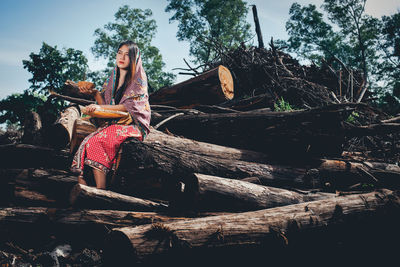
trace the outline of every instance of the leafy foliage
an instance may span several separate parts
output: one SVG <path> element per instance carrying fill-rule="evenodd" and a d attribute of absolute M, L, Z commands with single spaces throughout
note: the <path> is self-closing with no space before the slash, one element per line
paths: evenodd
<path fill-rule="evenodd" d="M 274 110 L 278 112 L 294 111 L 292 110 L 294 110 L 290 104 L 290 103 L 286 101 L 282 98 L 281 98 L 276 102 L 274 104 Z"/>
<path fill-rule="evenodd" d="M 190 42 L 190 55 L 194 57 L 195 64 L 204 64 L 212 60 L 218 56 L 218 47 L 223 46 L 227 48 L 232 48 L 236 47 L 242 42 L 250 38 L 249 30 L 250 26 L 245 20 L 248 10 L 246 2 L 239 0 L 190 0 L 186 1 L 174 0 L 167 0 L 170 1 L 165 11 L 174 13 L 169 22 L 179 21 L 177 36 L 179 41 L 186 41 Z"/>
<path fill-rule="evenodd" d="M 161 71 L 165 66 L 160 53 L 159 49 L 150 44 L 155 35 L 157 26 L 155 20 L 151 19 L 152 13 L 150 9 L 143 10 L 129 7 L 128 5 L 123 5 L 115 14 L 115 22 L 108 23 L 102 28 L 96 29 L 94 34 L 96 38 L 94 45 L 91 49 L 92 53 L 97 57 L 103 57 L 108 60 L 108 68 L 105 72 L 91 73 L 92 77 L 99 83 L 103 84 L 105 77 L 104 73 L 108 73 L 115 64 L 115 58 L 118 46 L 122 41 L 131 40 L 137 43 L 142 52 L 143 65 L 146 71 L 150 85 L 156 89 L 171 84 L 175 78 L 174 74 Z"/>
<path fill-rule="evenodd" d="M 88 67 L 87 60 L 82 51 L 76 50 L 71 48 L 59 50 L 58 51 L 57 46 L 52 47 L 44 42 L 38 54 L 33 53 L 29 54 L 30 60 L 23 60 L 23 67 L 33 74 L 30 80 L 32 92 L 42 95 L 48 95 L 50 89 L 59 92 L 66 80 L 76 80 L 74 81 L 84 80 Z"/>
<path fill-rule="evenodd" d="M 316 6 L 311 4 L 307 6 L 303 7 L 299 3 L 294 3 L 289 10 L 290 18 L 286 25 L 286 29 L 289 35 L 289 39 L 286 41 L 290 52 L 295 52 L 300 56 L 318 63 L 321 62 L 322 58 L 331 58 L 337 51 L 341 51 L 347 54 L 350 49 L 344 42 L 344 38 L 341 34 L 334 32 L 332 26 L 323 20 L 323 14 L 316 10 Z"/>
<path fill-rule="evenodd" d="M 374 92 L 378 98 L 377 104 L 387 112 L 392 113 L 400 113 L 400 104 L 399 100 L 400 94 L 400 16 L 399 12 L 391 16 L 385 16 L 380 19 L 374 18 L 365 13 L 366 0 L 324 0 L 322 7 L 329 20 L 324 20 L 324 14 L 318 11 L 315 5 L 302 6 L 295 2 L 289 10 L 290 18 L 286 24 L 286 29 L 289 35 L 289 40 L 278 42 L 281 47 L 287 46 L 289 52 L 295 53 L 304 59 L 310 60 L 318 64 L 325 60 L 337 69 L 339 60 L 348 66 L 362 71 L 364 81 L 368 81 L 368 88 Z"/>
<path fill-rule="evenodd" d="M 49 93 L 49 89 L 60 92 L 60 90 L 67 79 L 77 81 L 85 79 L 85 74 L 88 69 L 87 60 L 81 51 L 70 48 L 66 49 L 58 50 L 56 46 L 52 47 L 44 42 L 38 54 L 30 53 L 30 60 L 23 60 L 23 65 L 28 71 L 32 73 L 32 78 L 28 80 L 31 84 L 30 88 L 25 90 L 23 94 L 13 94 L 0 101 L 0 123 L 7 123 L 9 126 L 14 124 L 22 126 L 27 112 L 32 111 L 38 112 L 41 116 L 44 123 L 49 122 L 54 119 L 56 115 L 60 112 L 63 107 L 63 102 L 56 101 L 52 102 L 46 100 Z"/>
<path fill-rule="evenodd" d="M 384 92 L 384 96 L 380 100 L 379 105 L 387 112 L 395 114 L 400 113 L 400 12 L 398 12 L 391 16 L 386 16 L 382 17 L 382 29 L 380 37 L 380 47 L 383 52 L 383 61 L 378 65 L 379 69 L 378 75 L 381 80 L 385 80 L 386 82 L 385 86 L 389 89 L 388 92 Z"/>
<path fill-rule="evenodd" d="M 374 72 L 373 68 L 376 64 L 378 58 L 377 47 L 377 43 L 380 25 L 379 21 L 365 13 L 365 4 L 366 0 L 324 0 L 323 8 L 327 13 L 330 23 L 324 21 L 323 13 L 318 12 L 315 5 L 310 5 L 303 7 L 299 3 L 294 3 L 289 10 L 290 18 L 286 24 L 286 28 L 289 35 L 289 40 L 285 43 L 289 48 L 289 52 L 295 52 L 300 56 L 318 63 L 323 59 L 327 59 L 331 63 L 333 58 L 338 58 L 347 65 L 362 70 L 364 75 L 364 79 L 368 80 L 370 73 Z M 338 31 L 334 30 L 332 24 L 337 26 Z"/>

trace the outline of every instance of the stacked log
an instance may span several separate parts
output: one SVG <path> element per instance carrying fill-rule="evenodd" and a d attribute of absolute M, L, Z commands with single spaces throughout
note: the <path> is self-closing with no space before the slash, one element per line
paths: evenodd
<path fill-rule="evenodd" d="M 296 232 L 311 231 L 317 231 L 322 228 L 328 230 L 331 225 L 341 225 L 354 218 L 360 222 L 374 214 L 386 209 L 393 209 L 392 212 L 398 212 L 400 201 L 399 197 L 391 191 L 385 191 L 358 195 L 351 195 L 269 209 L 235 214 L 194 219 L 187 221 L 147 225 L 136 227 L 126 227 L 113 230 L 109 236 L 105 253 L 112 254 L 113 260 L 122 257 L 125 262 L 148 262 L 150 258 L 167 253 L 169 251 L 183 251 L 205 248 L 255 245 L 271 246 L 278 241 L 273 237 L 278 231 L 287 242 L 292 242 L 291 238 Z"/>
<path fill-rule="evenodd" d="M 113 266 L 140 263 L 151 263 L 160 259 L 181 260 L 186 263 L 195 252 L 205 259 L 212 253 L 228 252 L 232 256 L 236 250 L 247 259 L 250 251 L 262 252 L 259 256 L 279 247 L 293 247 L 304 253 L 311 243 L 320 244 L 327 236 L 346 235 L 362 224 L 367 233 L 378 232 L 373 228 L 375 221 L 398 223 L 399 195 L 400 167 L 396 164 L 342 155 L 345 138 L 375 134 L 391 133 L 399 128 L 396 121 L 378 121 L 369 125 L 351 125 L 345 120 L 363 105 L 349 103 L 323 106 L 288 112 L 271 112 L 275 99 L 268 94 L 260 95 L 241 101 L 232 100 L 222 103 L 234 95 L 228 69 L 220 66 L 189 80 L 157 92 L 150 97 L 153 115 L 151 134 L 142 142 L 132 138 L 123 143 L 119 166 L 107 190 L 77 184 L 77 176 L 69 171 L 72 156 L 83 139 L 97 129 L 94 125 L 80 117 L 79 106 L 70 106 L 61 113 L 52 130 L 51 148 L 43 146 L 27 132 L 25 139 L 33 144 L 9 144 L 0 146 L 0 153 L 7 155 L 0 165 L 0 220 L 2 240 L 18 236 L 23 241 L 29 233 L 39 240 L 46 235 L 71 236 L 78 240 L 90 240 L 104 250 L 104 261 Z M 294 89 L 294 84 L 307 84 L 300 93 L 311 103 L 328 101 L 323 91 L 319 91 L 323 97 L 307 95 L 314 84 L 294 78 L 295 72 L 285 66 L 285 61 L 276 53 L 275 61 L 287 75 L 276 82 Z M 52 95 L 65 100 L 91 104 L 81 99 L 76 84 L 68 82 L 73 93 L 65 91 L 68 96 Z M 33 133 L 40 131 L 38 124 L 31 126 L 27 123 L 25 127 Z"/>
<path fill-rule="evenodd" d="M 149 96 L 150 105 L 165 105 L 177 107 L 190 107 L 201 104 L 211 105 L 220 103 L 233 98 L 234 94 L 234 89 L 233 80 L 229 70 L 229 69 L 221 65 L 198 76 L 178 84 L 176 84 L 170 87 L 160 89 Z"/>

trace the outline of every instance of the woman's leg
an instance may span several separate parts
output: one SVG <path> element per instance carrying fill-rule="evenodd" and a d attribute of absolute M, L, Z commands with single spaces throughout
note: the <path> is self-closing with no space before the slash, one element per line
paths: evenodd
<path fill-rule="evenodd" d="M 83 176 L 83 175 L 84 174 L 78 176 L 78 183 L 80 184 L 87 185 L 87 183 Z"/>
<path fill-rule="evenodd" d="M 93 173 L 96 184 L 96 188 L 101 189 L 106 189 L 106 174 L 102 171 L 99 170 L 95 168 L 93 168 Z"/>

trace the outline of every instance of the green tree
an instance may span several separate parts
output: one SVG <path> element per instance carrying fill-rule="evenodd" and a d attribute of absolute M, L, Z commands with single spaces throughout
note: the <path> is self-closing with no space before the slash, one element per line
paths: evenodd
<path fill-rule="evenodd" d="M 377 51 L 377 44 L 380 25 L 379 20 L 365 14 L 365 4 L 366 0 L 324 0 L 323 8 L 327 13 L 330 23 L 324 21 L 323 14 L 316 10 L 315 5 L 310 5 L 303 7 L 297 3 L 293 4 L 289 12 L 290 18 L 286 25 L 289 38 L 286 44 L 292 52 L 299 51 L 298 55 L 304 58 L 318 61 L 322 58 L 328 58 L 337 57 L 348 65 L 352 67 L 361 69 L 363 73 L 365 82 L 369 80 L 369 75 L 377 70 L 372 68 L 376 65 L 379 54 Z M 337 26 L 338 31 L 334 30 L 332 24 Z"/>
<path fill-rule="evenodd" d="M 52 47 L 44 42 L 38 54 L 33 53 L 29 54 L 30 60 L 23 60 L 23 66 L 32 74 L 32 78 L 28 80 L 31 84 L 30 89 L 34 92 L 46 96 L 48 95 L 50 89 L 60 92 L 66 80 L 73 80 L 75 81 L 84 80 L 88 71 L 88 67 L 87 60 L 82 51 L 76 50 L 71 48 L 59 50 L 56 46 Z"/>
<path fill-rule="evenodd" d="M 334 23 L 339 26 L 342 34 L 347 37 L 348 42 L 352 48 L 353 51 L 356 58 L 354 63 L 363 71 L 364 79 L 367 81 L 372 68 L 377 62 L 378 55 L 376 51 L 379 32 L 379 20 L 370 16 L 365 13 L 365 5 L 367 0 L 324 0 L 323 7 L 328 14 L 330 20 Z"/>
<path fill-rule="evenodd" d="M 159 49 L 150 44 L 155 35 L 157 26 L 155 20 L 151 19 L 152 13 L 150 9 L 143 10 L 129 7 L 128 5 L 123 5 L 115 14 L 115 22 L 111 22 L 104 25 L 103 29 L 99 28 L 95 30 L 96 39 L 94 45 L 91 49 L 92 53 L 98 58 L 102 57 L 108 60 L 108 68 L 104 73 L 108 73 L 115 64 L 115 59 L 116 53 L 119 43 L 126 40 L 131 40 L 137 43 L 142 52 L 143 65 L 147 74 L 150 86 L 156 89 L 171 84 L 175 78 L 174 74 L 162 71 L 165 65 L 162 59 Z M 90 74 L 99 80 L 101 76 L 104 82 L 105 76 L 97 74 Z"/>
<path fill-rule="evenodd" d="M 228 48 L 233 48 L 237 46 L 242 42 L 250 38 L 249 30 L 250 26 L 246 21 L 246 17 L 248 10 L 247 3 L 241 0 L 189 0 L 185 1 L 175 0 L 168 0 L 169 4 L 166 8 L 166 12 L 174 12 L 173 16 L 170 18 L 170 22 L 179 21 L 177 36 L 178 40 L 190 42 L 190 55 L 194 57 L 193 62 L 197 64 L 204 64 L 215 59 L 218 55 L 219 50 L 221 46 Z"/>
<path fill-rule="evenodd" d="M 13 94 L 0 101 L 0 123 L 7 123 L 9 126 L 15 124 L 20 126 L 23 125 L 25 114 L 30 111 L 36 111 L 41 115 L 44 123 L 50 122 L 60 111 L 63 107 L 64 102 L 58 101 L 46 101 L 49 94 L 49 90 L 53 90 L 60 93 L 66 79 L 77 81 L 85 79 L 85 74 L 88 69 L 87 60 L 81 51 L 69 48 L 60 50 L 45 43 L 43 43 L 39 53 L 31 53 L 28 60 L 23 60 L 23 66 L 32 74 L 32 78 L 28 80 L 31 84 L 30 88 L 25 90 L 22 94 Z"/>
<path fill-rule="evenodd" d="M 287 45 L 289 52 L 293 52 L 303 58 L 311 60 L 320 64 L 322 59 L 327 59 L 340 55 L 347 54 L 350 49 L 345 43 L 342 35 L 334 31 L 332 26 L 324 21 L 323 14 L 316 10 L 316 6 L 311 4 L 304 7 L 297 3 L 293 3 L 289 11 L 290 18 L 286 25 L 286 29 L 288 33 L 289 37 L 286 43 L 281 44 L 282 46 Z M 346 60 L 349 57 L 345 57 Z"/>
<path fill-rule="evenodd" d="M 400 11 L 391 16 L 382 16 L 382 29 L 380 37 L 380 47 L 382 51 L 382 61 L 378 66 L 380 79 L 386 81 L 384 87 L 389 88 L 388 92 L 383 92 L 384 95 L 379 103 L 381 108 L 382 108 L 387 112 L 395 114 L 400 113 Z"/>

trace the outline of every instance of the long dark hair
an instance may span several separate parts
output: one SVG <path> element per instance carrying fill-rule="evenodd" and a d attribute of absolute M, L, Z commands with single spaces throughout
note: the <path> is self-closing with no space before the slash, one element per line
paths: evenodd
<path fill-rule="evenodd" d="M 127 45 L 129 49 L 129 64 L 127 68 L 128 70 L 127 74 L 126 74 L 124 82 L 119 89 L 114 92 L 114 96 L 115 102 L 117 105 L 119 103 L 122 97 L 123 93 L 127 87 L 132 81 L 134 77 L 135 73 L 136 65 L 136 54 L 138 50 L 138 48 L 137 44 L 132 41 L 128 40 L 123 42 L 119 44 L 117 52 L 123 45 Z M 115 88 L 118 88 L 119 84 L 120 70 L 117 66 L 116 81 Z"/>

